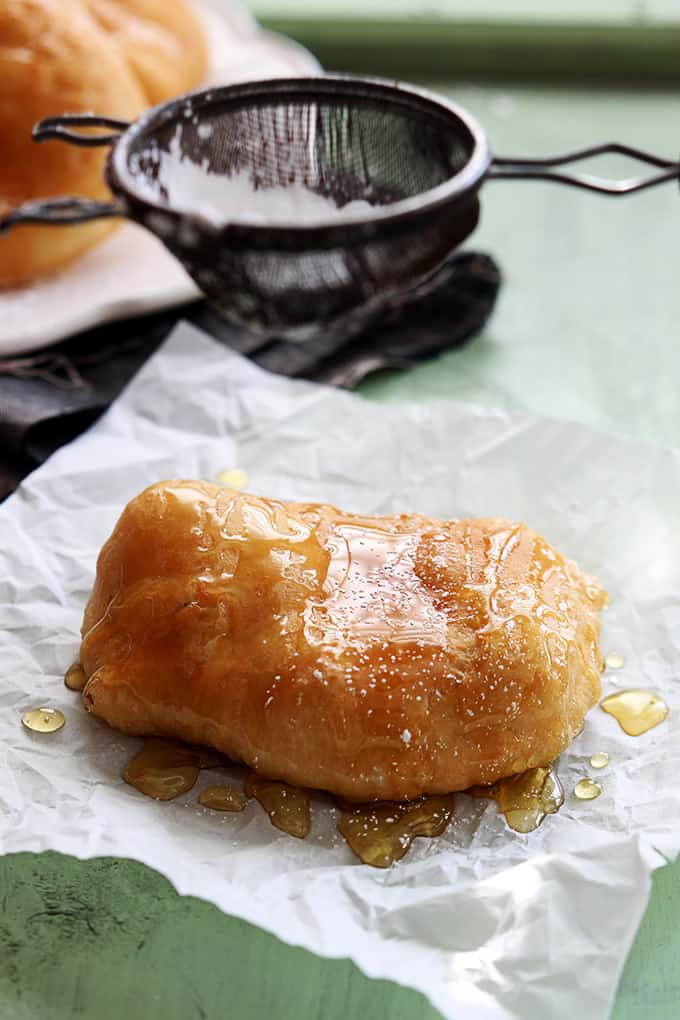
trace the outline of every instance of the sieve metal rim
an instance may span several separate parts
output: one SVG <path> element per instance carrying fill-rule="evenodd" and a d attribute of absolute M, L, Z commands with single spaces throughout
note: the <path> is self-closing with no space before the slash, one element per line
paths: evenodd
<path fill-rule="evenodd" d="M 478 190 L 491 165 L 492 155 L 485 133 L 474 117 L 464 108 L 433 92 L 395 80 L 344 74 L 328 74 L 301 78 L 267 79 L 209 88 L 187 93 L 148 109 L 116 139 L 110 151 L 105 171 L 108 185 L 136 220 L 152 213 L 192 224 L 214 235 L 229 235 L 231 240 L 240 240 L 250 246 L 280 242 L 283 248 L 291 247 L 291 232 L 296 236 L 295 248 L 303 238 L 307 247 L 327 247 L 345 242 L 350 234 L 355 241 L 358 233 L 370 236 L 380 231 L 396 229 L 408 222 L 430 214 L 437 209 L 466 198 Z M 235 103 L 256 98 L 268 99 L 312 95 L 346 99 L 375 98 L 413 110 L 414 103 L 429 113 L 458 126 L 462 123 L 473 141 L 471 155 L 463 167 L 444 182 L 417 195 L 382 206 L 374 206 L 372 213 L 350 215 L 301 224 L 295 221 L 280 221 L 268 225 L 241 218 L 218 225 L 196 212 L 167 205 L 150 197 L 146 189 L 138 187 L 128 165 L 129 152 L 143 135 L 174 121 L 181 123 L 185 108 Z"/>

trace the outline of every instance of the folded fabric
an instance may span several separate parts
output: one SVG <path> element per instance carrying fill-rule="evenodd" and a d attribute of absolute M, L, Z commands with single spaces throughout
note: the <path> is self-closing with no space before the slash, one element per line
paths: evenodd
<path fill-rule="evenodd" d="M 141 318 L 120 321 L 81 333 L 35 355 L 0 360 L 0 499 L 8 495 L 25 475 L 57 449 L 88 427 L 109 405 L 180 320 L 190 321 L 229 347 L 252 358 L 258 365 L 272 372 L 352 388 L 372 372 L 386 368 L 407 368 L 433 355 L 463 343 L 480 331 L 493 309 L 501 283 L 500 269 L 489 255 L 466 252 L 452 256 L 432 279 L 406 295 L 400 304 L 366 327 L 359 335 L 344 343 L 321 335 L 306 343 L 292 343 L 256 336 L 222 321 L 204 300 Z"/>

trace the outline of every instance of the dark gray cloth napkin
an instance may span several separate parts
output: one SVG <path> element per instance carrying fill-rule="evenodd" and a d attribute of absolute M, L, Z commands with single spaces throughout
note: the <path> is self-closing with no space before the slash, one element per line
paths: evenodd
<path fill-rule="evenodd" d="M 104 411 L 180 320 L 189 321 L 231 348 L 247 356 L 269 371 L 351 388 L 372 372 L 387 368 L 407 368 L 431 356 L 467 341 L 482 328 L 494 306 L 502 278 L 495 262 L 488 255 L 464 252 L 454 255 L 427 285 L 406 296 L 404 303 L 372 323 L 360 335 L 345 343 L 322 336 L 301 344 L 265 339 L 224 323 L 203 299 L 165 312 L 105 325 L 79 334 L 41 352 L 24 357 L 0 359 L 0 500 L 10 493 L 27 473 L 45 460 L 51 453 L 86 429 Z"/>

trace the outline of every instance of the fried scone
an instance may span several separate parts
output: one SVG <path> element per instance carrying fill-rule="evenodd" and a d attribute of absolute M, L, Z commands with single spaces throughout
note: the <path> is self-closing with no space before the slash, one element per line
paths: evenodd
<path fill-rule="evenodd" d="M 102 176 L 107 153 L 101 149 L 75 149 L 53 140 L 38 149 L 32 139 L 31 129 L 40 119 L 63 112 L 78 113 L 90 112 L 132 122 L 149 106 L 199 85 L 206 69 L 207 51 L 200 23 L 185 0 L 0 0 L 0 131 L 3 157 L 0 161 L 0 218 L 26 201 L 69 195 L 105 200 L 112 196 Z M 52 226 L 23 226 L 0 238 L 0 289 L 23 286 L 40 277 L 65 268 L 114 231 L 123 221 L 111 218 L 66 229 Z"/>
<path fill-rule="evenodd" d="M 2 157 L 0 161 L 0 218 L 22 202 L 72 194 L 105 201 L 111 194 L 102 176 L 106 153 L 99 149 L 75 149 L 53 140 L 38 149 L 31 137 L 31 129 L 40 119 L 66 110 L 75 113 L 96 110 L 100 115 L 134 121 L 147 105 L 143 91 L 130 70 L 124 58 L 78 0 L 11 0 L 0 4 L 0 134 L 2 138 Z M 36 277 L 62 269 L 111 233 L 119 221 L 109 219 L 66 229 L 49 226 L 23 226 L 0 238 L 0 288 L 25 285 Z"/>
<path fill-rule="evenodd" d="M 128 504 L 99 556 L 94 588 L 84 615 L 81 661 L 88 680 L 82 695 L 87 709 L 118 729 L 132 734 L 168 736 L 214 747 L 268 777 L 328 791 L 351 800 L 404 799 L 465 789 L 551 762 L 577 734 L 600 692 L 599 612 L 607 599 L 603 589 L 525 525 L 498 519 L 440 521 L 417 515 L 373 517 L 345 513 L 329 505 L 282 503 L 191 480 L 156 483 Z"/>
<path fill-rule="evenodd" d="M 110 37 L 115 39 L 144 90 L 149 104 L 154 106 L 170 97 L 194 89 L 203 79 L 207 70 L 207 47 L 200 21 L 187 0 L 83 0 Z"/>

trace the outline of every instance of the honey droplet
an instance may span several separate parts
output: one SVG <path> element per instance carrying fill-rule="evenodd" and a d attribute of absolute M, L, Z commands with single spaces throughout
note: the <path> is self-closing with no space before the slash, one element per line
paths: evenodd
<path fill-rule="evenodd" d="M 641 735 L 665 720 L 668 715 L 669 710 L 667 705 L 660 696 L 651 690 L 635 689 L 630 689 L 616 692 L 604 698 L 600 704 L 601 708 L 616 719 L 621 727 L 627 735 L 636 736 Z"/>
<path fill-rule="evenodd" d="M 609 652 L 605 658 L 605 667 L 609 669 L 618 670 L 623 668 L 624 664 L 624 658 L 619 652 Z"/>
<path fill-rule="evenodd" d="M 597 769 L 604 769 L 609 763 L 609 754 L 606 752 L 596 752 L 591 756 L 589 761 L 592 768 Z"/>
<path fill-rule="evenodd" d="M 243 810 L 246 804 L 246 800 L 237 790 L 232 787 L 224 786 L 213 786 L 204 790 L 197 799 L 202 806 L 218 811 L 239 812 Z"/>
<path fill-rule="evenodd" d="M 66 672 L 64 679 L 65 686 L 70 690 L 78 692 L 82 691 L 87 683 L 88 677 L 79 662 L 74 662 Z"/>
<path fill-rule="evenodd" d="M 61 729 L 65 724 L 65 716 L 60 710 L 49 708 L 36 708 L 28 710 L 24 713 L 21 720 L 24 727 L 33 732 L 42 733 L 52 733 Z"/>
<path fill-rule="evenodd" d="M 282 831 L 299 839 L 307 836 L 311 828 L 310 805 L 310 797 L 307 791 L 284 783 L 268 780 L 251 772 L 245 781 L 244 790 L 247 797 L 255 797 L 267 813 L 273 825 Z"/>
<path fill-rule="evenodd" d="M 505 816 L 508 826 L 515 831 L 522 833 L 528 833 L 535 830 L 548 814 L 556 813 L 564 802 L 564 792 L 559 779 L 551 766 L 533 768 L 518 775 L 503 779 L 487 787 L 477 786 L 466 791 L 473 796 L 496 800 L 500 812 Z"/>
<path fill-rule="evenodd" d="M 411 802 L 382 802 L 354 805 L 342 802 L 343 812 L 337 828 L 363 863 L 385 869 L 406 855 L 415 837 L 436 837 L 444 832 L 454 812 L 454 795 L 421 797 Z"/>
<path fill-rule="evenodd" d="M 574 791 L 574 795 L 578 800 L 588 801 L 593 800 L 600 796 L 602 789 L 599 784 L 590 778 L 584 777 L 575 784 Z"/>
<path fill-rule="evenodd" d="M 142 749 L 132 760 L 125 769 L 123 776 L 126 782 L 149 797 L 165 801 L 173 799 L 193 787 L 198 777 L 200 766 L 200 753 L 188 746 L 162 739 L 151 738 L 146 740 Z"/>
<path fill-rule="evenodd" d="M 226 469 L 219 472 L 216 476 L 216 480 L 221 484 L 229 488 L 237 490 L 244 490 L 248 484 L 249 478 L 247 472 L 242 469 L 235 468 L 233 469 Z"/>

